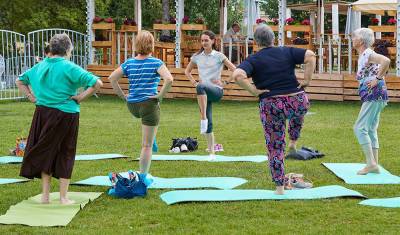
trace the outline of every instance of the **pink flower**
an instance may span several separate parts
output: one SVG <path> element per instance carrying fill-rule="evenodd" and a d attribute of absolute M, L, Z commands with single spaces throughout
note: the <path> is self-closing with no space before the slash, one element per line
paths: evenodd
<path fill-rule="evenodd" d="M 113 19 L 110 17 L 103 20 L 107 23 L 113 23 Z"/>
<path fill-rule="evenodd" d="M 273 19 L 272 20 L 274 25 L 278 25 L 279 23 L 279 19 L 275 18 Z"/>
<path fill-rule="evenodd" d="M 395 25 L 397 23 L 396 19 L 392 18 L 390 18 L 387 22 L 387 24 L 391 25 Z"/>
<path fill-rule="evenodd" d="M 294 19 L 290 17 L 291 18 L 287 18 L 285 21 L 287 25 L 288 24 L 289 25 L 294 24 L 295 20 Z"/>
<path fill-rule="evenodd" d="M 170 22 L 171 24 L 175 24 L 176 22 L 176 18 L 172 17 L 170 17 Z"/>
<path fill-rule="evenodd" d="M 310 25 L 310 20 L 306 19 L 304 19 L 301 23 L 301 25 Z"/>

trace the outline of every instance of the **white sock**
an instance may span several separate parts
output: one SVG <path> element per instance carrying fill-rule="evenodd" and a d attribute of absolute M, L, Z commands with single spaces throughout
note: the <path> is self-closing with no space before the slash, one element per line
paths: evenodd
<path fill-rule="evenodd" d="M 201 120 L 200 125 L 200 132 L 201 134 L 205 134 L 208 128 L 208 119 L 204 119 L 206 120 Z"/>
<path fill-rule="evenodd" d="M 216 155 L 214 154 L 210 154 L 208 159 L 209 161 L 213 161 L 216 160 Z"/>

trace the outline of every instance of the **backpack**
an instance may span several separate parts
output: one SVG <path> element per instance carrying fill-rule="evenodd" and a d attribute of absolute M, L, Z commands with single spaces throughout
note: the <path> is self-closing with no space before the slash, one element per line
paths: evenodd
<path fill-rule="evenodd" d="M 147 187 L 144 182 L 143 179 L 144 177 L 140 174 L 137 173 L 130 170 L 129 172 L 128 170 L 128 178 L 123 177 L 123 176 L 118 173 L 110 173 L 109 176 L 112 186 L 109 190 L 108 193 L 109 195 L 114 196 L 120 198 L 130 199 L 139 196 L 145 196 L 147 193 Z"/>
<path fill-rule="evenodd" d="M 175 148 L 179 148 L 180 150 L 180 152 L 194 151 L 198 149 L 198 143 L 197 138 L 194 138 L 188 137 L 186 138 L 173 138 L 172 144 L 170 148 L 170 150 L 174 149 Z M 186 148 L 182 147 L 182 145 L 186 145 Z"/>
<path fill-rule="evenodd" d="M 313 148 L 305 147 L 304 146 L 300 149 L 293 153 L 289 153 L 286 157 L 288 159 L 293 158 L 291 159 L 304 160 L 309 160 L 315 158 L 319 158 L 325 156 L 322 152 L 321 154 L 318 150 L 311 149 Z"/>

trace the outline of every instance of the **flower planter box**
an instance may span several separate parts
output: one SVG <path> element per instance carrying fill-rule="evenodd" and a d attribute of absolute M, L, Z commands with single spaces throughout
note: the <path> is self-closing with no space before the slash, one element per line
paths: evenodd
<path fill-rule="evenodd" d="M 396 25 L 384 25 L 378 26 L 380 25 L 376 25 L 372 26 L 368 26 L 368 28 L 372 29 L 375 32 L 396 32 L 397 28 L 396 30 Z"/>
<path fill-rule="evenodd" d="M 115 23 L 109 23 L 102 22 L 98 23 L 93 23 L 92 25 L 92 29 L 95 30 L 115 30 Z"/>
<path fill-rule="evenodd" d="M 176 24 L 153 24 L 153 29 L 156 30 L 176 30 Z"/>
<path fill-rule="evenodd" d="M 271 31 L 278 32 L 279 30 L 279 26 L 277 25 L 266 25 L 268 26 L 273 30 Z M 254 25 L 253 26 L 253 31 L 255 31 L 258 25 L 258 24 Z"/>
<path fill-rule="evenodd" d="M 207 29 L 206 25 L 202 24 L 182 24 L 181 27 L 182 30 L 193 30 L 200 31 L 205 30 Z"/>
<path fill-rule="evenodd" d="M 285 25 L 284 27 L 284 31 L 299 32 L 311 32 L 312 30 L 312 26 L 310 25 Z"/>
<path fill-rule="evenodd" d="M 138 30 L 137 26 L 125 25 L 121 25 L 121 31 L 137 32 Z"/>

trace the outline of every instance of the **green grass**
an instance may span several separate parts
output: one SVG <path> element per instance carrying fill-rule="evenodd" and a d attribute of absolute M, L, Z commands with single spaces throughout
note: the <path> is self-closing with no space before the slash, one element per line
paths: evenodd
<path fill-rule="evenodd" d="M 187 203 L 168 206 L 160 200 L 159 195 L 169 190 L 151 190 L 147 197 L 130 200 L 113 199 L 105 194 L 82 210 L 66 228 L 43 228 L 14 225 L 0 226 L 0 234 L 125 234 L 129 233 L 140 234 L 264 234 L 268 233 L 335 234 L 364 234 L 369 233 L 396 234 L 400 229 L 400 210 L 370 207 L 358 205 L 359 199 L 352 198 L 302 201 L 254 201 L 211 203 Z M 310 111 L 316 114 L 307 116 L 299 145 L 311 146 L 325 153 L 325 158 L 308 161 L 299 161 L 287 160 L 286 165 L 287 172 L 303 173 L 314 182 L 315 186 L 340 185 L 359 191 L 370 198 L 399 196 L 400 185 L 347 185 L 321 165 L 321 162 L 363 162 L 364 158 L 353 134 L 352 127 L 360 108 L 360 102 L 319 102 L 313 101 Z M 91 99 L 82 105 L 77 154 L 110 153 L 119 153 L 134 157 L 139 155 L 141 138 L 140 121 L 132 118 L 121 100 L 113 97 L 100 97 L 100 99 Z M 224 101 L 214 106 L 215 133 L 218 142 L 224 145 L 225 155 L 253 155 L 265 153 L 263 132 L 260 124 L 256 102 L 234 102 Z M 215 163 L 187 161 L 168 162 L 154 161 L 151 167 L 151 174 L 161 177 L 230 176 L 246 178 L 249 182 L 238 188 L 244 189 L 274 189 L 267 163 Z M 200 141 L 198 151 L 194 154 L 205 154 L 206 142 L 199 134 L 199 117 L 197 105 L 194 100 L 165 100 L 162 104 L 161 121 L 157 138 L 161 154 L 166 154 L 174 137 L 198 137 Z M 0 155 L 8 155 L 8 149 L 14 146 L 16 137 L 28 134 L 34 107 L 29 102 L 0 102 Z M 381 116 L 379 132 L 381 147 L 380 164 L 396 175 L 400 175 L 400 161 L 398 153 L 400 135 L 399 130 L 400 104 L 390 103 Z M 138 162 L 123 160 L 75 162 L 72 182 L 97 175 L 105 175 L 111 171 L 121 171 L 138 168 Z M 29 197 L 40 193 L 40 180 L 25 183 L 5 185 L 0 185 L 0 214 L 4 214 L 9 207 Z M 17 177 L 20 165 L 0 165 L 0 177 Z M 106 187 L 85 187 L 71 186 L 70 191 L 91 191 L 106 192 Z M 54 180 L 51 190 L 58 191 L 58 183 Z"/>

